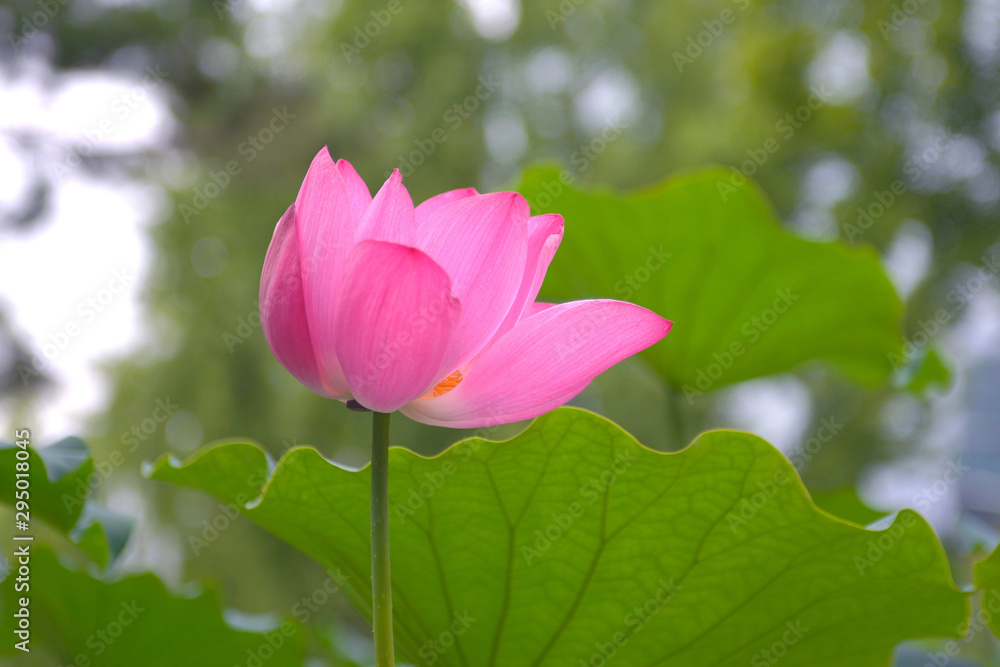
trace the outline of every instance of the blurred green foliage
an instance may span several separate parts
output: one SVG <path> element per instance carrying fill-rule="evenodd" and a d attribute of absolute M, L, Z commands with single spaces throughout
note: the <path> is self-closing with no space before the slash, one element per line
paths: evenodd
<path fill-rule="evenodd" d="M 145 573 L 108 582 L 65 567 L 49 549 L 37 549 L 31 557 L 32 577 L 35 583 L 31 591 L 32 635 L 27 655 L 18 652 L 11 642 L 5 642 L 0 653 L 26 667 L 48 667 L 52 665 L 175 665 L 179 663 L 199 667 L 216 667 L 266 658 L 268 664 L 278 667 L 295 667 L 302 664 L 303 642 L 299 627 L 290 621 L 279 621 L 268 627 L 268 632 L 251 632 L 232 629 L 220 615 L 217 592 L 206 591 L 194 596 L 173 596 L 154 574 Z M 16 599 L 24 593 L 15 590 L 15 577 L 10 577 L 3 582 L 0 592 L 5 609 L 17 609 Z M 18 623 L 12 614 L 5 614 L 0 626 L 7 636 L 12 636 Z"/>

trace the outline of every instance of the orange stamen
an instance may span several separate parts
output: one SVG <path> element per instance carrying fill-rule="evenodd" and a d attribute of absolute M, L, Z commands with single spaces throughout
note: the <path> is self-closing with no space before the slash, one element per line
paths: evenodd
<path fill-rule="evenodd" d="M 434 398 L 439 397 L 451 391 L 462 382 L 463 378 L 461 372 L 457 370 L 443 380 L 430 392 L 424 398 Z"/>

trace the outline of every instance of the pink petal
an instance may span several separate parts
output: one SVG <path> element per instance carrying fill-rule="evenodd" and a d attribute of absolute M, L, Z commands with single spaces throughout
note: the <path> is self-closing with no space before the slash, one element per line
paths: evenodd
<path fill-rule="evenodd" d="M 420 399 L 403 407 L 402 411 L 413 419 L 428 424 L 458 428 L 476 428 L 532 418 L 562 405 L 579 393 L 598 375 L 620 361 L 656 343 L 670 331 L 671 323 L 652 312 L 633 304 L 610 300 L 592 300 L 572 302 L 551 307 L 523 320 L 490 347 L 467 368 L 462 369 L 463 379 L 454 389 L 438 397 Z"/>
<path fill-rule="evenodd" d="M 433 212 L 445 205 L 462 199 L 474 196 L 479 193 L 472 187 L 448 191 L 434 196 L 426 200 L 416 207 L 415 211 L 416 223 L 419 226 L 423 224 Z"/>
<path fill-rule="evenodd" d="M 527 258 L 521 284 L 512 306 L 500 328 L 494 335 L 494 340 L 508 331 L 524 316 L 524 311 L 535 301 L 549 266 L 563 237 L 564 224 L 562 216 L 557 214 L 545 214 L 529 218 L 528 225 Z"/>
<path fill-rule="evenodd" d="M 356 225 L 364 212 L 372 201 L 372 197 L 367 186 L 355 169 L 348 161 L 341 159 L 336 162 L 337 168 L 344 180 L 351 206 L 352 218 Z"/>
<path fill-rule="evenodd" d="M 453 346 L 448 355 L 449 370 L 454 370 L 473 357 L 491 338 L 506 317 L 517 294 L 524 272 L 526 249 L 528 206 L 523 197 L 516 193 L 495 193 L 465 198 L 439 208 L 418 231 L 416 244 L 446 270 L 451 279 L 453 290 L 462 304 L 462 316 L 458 324 Z"/>
<path fill-rule="evenodd" d="M 365 407 L 378 412 L 390 412 L 430 391 L 447 373 L 441 369 L 462 309 L 451 290 L 451 282 L 445 270 L 419 249 L 387 242 L 369 240 L 360 242 L 349 258 L 341 295 L 340 315 L 335 337 L 337 354 L 342 363 L 354 398 Z"/>
<path fill-rule="evenodd" d="M 536 314 L 553 307 L 558 304 L 539 302 L 536 301 L 525 308 L 522 314 L 522 319 L 526 319 Z"/>
<path fill-rule="evenodd" d="M 317 361 L 329 386 L 344 394 L 348 393 L 348 388 L 334 349 L 334 332 L 337 319 L 337 300 L 348 254 L 355 243 L 350 201 L 344 181 L 325 146 L 314 158 L 301 187 L 295 205 L 295 218 L 306 312 Z"/>
<path fill-rule="evenodd" d="M 316 393 L 329 397 L 338 397 L 337 391 L 324 387 L 321 373 L 315 356 L 307 319 L 303 294 L 295 229 L 295 213 L 292 205 L 277 224 L 265 258 L 259 294 L 261 323 L 265 339 L 278 360 L 293 376 Z"/>
<path fill-rule="evenodd" d="M 382 240 L 409 245 L 413 243 L 415 228 L 413 203 L 408 192 L 402 183 L 402 176 L 397 168 L 378 192 L 360 219 L 355 237 L 357 241 L 366 240 Z"/>

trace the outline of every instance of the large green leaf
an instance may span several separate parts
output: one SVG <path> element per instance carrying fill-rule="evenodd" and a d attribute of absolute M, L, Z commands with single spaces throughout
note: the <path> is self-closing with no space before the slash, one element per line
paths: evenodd
<path fill-rule="evenodd" d="M 984 594 L 983 603 L 983 615 L 995 635 L 1000 637 L 1000 545 L 987 558 L 975 565 L 974 578 L 976 587 L 983 590 Z"/>
<path fill-rule="evenodd" d="M 132 519 L 95 505 L 90 499 L 93 489 L 106 475 L 96 469 L 84 440 L 70 436 L 38 451 L 26 444 L 22 446 L 16 443 L 0 443 L 0 477 L 6 480 L 16 480 L 15 475 L 28 468 L 28 488 L 20 489 L 13 483 L 0 486 L 0 502 L 18 510 L 18 501 L 28 502 L 28 529 L 37 528 L 36 521 L 42 521 L 67 537 L 95 562 L 103 568 L 122 552 L 132 528 Z"/>
<path fill-rule="evenodd" d="M 887 529 L 874 533 L 816 510 L 786 458 L 760 438 L 741 432 L 707 432 L 682 453 L 663 454 L 644 448 L 617 426 L 589 412 L 566 408 L 539 418 L 527 431 L 505 443 L 468 439 L 430 460 L 401 449 L 390 450 L 390 487 L 394 601 L 398 650 L 416 664 L 513 667 L 598 665 L 612 649 L 629 667 L 765 664 L 780 652 L 783 665 L 885 665 L 895 644 L 906 638 L 952 635 L 968 616 L 968 598 L 954 588 L 942 549 L 927 524 L 915 513 L 903 511 Z M 331 464 L 310 448 L 292 449 L 275 468 L 261 498 L 255 483 L 268 473 L 266 456 L 256 445 L 231 443 L 204 450 L 182 465 L 165 457 L 150 470 L 151 477 L 205 490 L 225 502 L 245 503 L 247 516 L 328 567 L 340 568 L 350 577 L 350 595 L 365 614 L 370 613 L 368 503 L 370 470 L 348 471 Z"/>
<path fill-rule="evenodd" d="M 70 531 L 80 518 L 88 491 L 86 480 L 93 471 L 93 462 L 84 442 L 78 438 L 70 437 L 55 443 L 44 449 L 44 456 L 30 446 L 24 447 L 8 442 L 0 443 L 0 473 L 4 480 L 14 480 L 19 459 L 30 468 L 30 502 L 32 514 L 37 518 L 64 532 Z M 0 502 L 13 507 L 16 501 L 14 484 L 4 484 L 0 489 Z"/>
<path fill-rule="evenodd" d="M 526 173 L 519 189 L 531 203 L 533 213 L 556 212 L 566 217 L 565 237 L 546 278 L 541 297 L 558 301 L 587 297 L 606 297 L 630 300 L 675 321 L 670 335 L 643 355 L 671 384 L 694 394 L 740 381 L 787 371 L 807 361 L 818 359 L 830 361 L 867 384 L 885 383 L 893 369 L 888 355 L 902 349 L 901 303 L 872 250 L 806 241 L 781 228 L 768 202 L 753 184 L 733 186 L 731 170 L 713 169 L 677 177 L 650 190 L 627 196 L 598 191 L 586 192 L 567 185 L 556 168 L 538 168 Z"/>
<path fill-rule="evenodd" d="M 297 667 L 302 664 L 302 640 L 298 626 L 287 620 L 269 632 L 249 632 L 235 629 L 223 622 L 216 593 L 206 591 L 195 597 L 180 597 L 170 594 L 156 575 L 145 573 L 109 583 L 63 567 L 51 551 L 40 549 L 33 552 L 30 561 L 30 591 L 15 591 L 16 571 L 2 585 L 3 614 L 0 630 L 5 638 L 0 655 L 18 655 L 18 665 L 33 666 L 70 665 L 112 667 L 176 667 L 226 667 L 230 665 L 265 664 L 269 667 Z M 30 653 L 26 654 L 15 648 L 15 622 L 14 611 L 22 607 L 16 602 L 26 595 L 30 600 Z"/>

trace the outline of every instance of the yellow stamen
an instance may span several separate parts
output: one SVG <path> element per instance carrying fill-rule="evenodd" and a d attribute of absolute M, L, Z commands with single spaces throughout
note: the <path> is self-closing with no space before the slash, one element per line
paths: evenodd
<path fill-rule="evenodd" d="M 461 372 L 457 370 L 443 380 L 430 392 L 424 398 L 434 398 L 439 397 L 451 391 L 462 382 L 463 378 Z"/>

